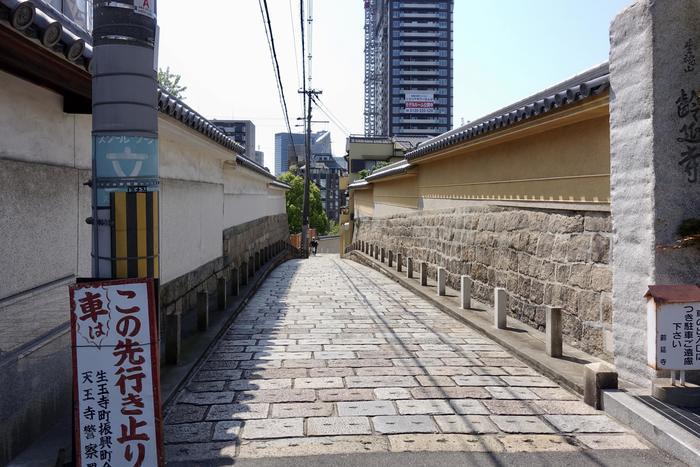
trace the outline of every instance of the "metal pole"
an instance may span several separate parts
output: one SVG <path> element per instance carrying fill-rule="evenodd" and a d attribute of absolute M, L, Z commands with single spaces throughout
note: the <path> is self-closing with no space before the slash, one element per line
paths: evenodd
<path fill-rule="evenodd" d="M 101 278 L 158 276 L 158 203 L 159 179 L 157 94 L 155 53 L 157 29 L 156 0 L 95 0 L 93 4 L 94 27 L 93 32 L 93 62 L 94 68 L 92 92 L 93 157 L 92 166 L 92 216 L 88 221 L 92 226 L 92 274 L 94 278 Z M 139 225 L 140 235 L 147 236 L 148 253 L 132 245 L 147 241 L 141 237 L 137 243 L 130 235 L 136 233 L 136 221 L 127 219 L 124 213 L 133 213 L 138 209 L 139 213 L 148 210 L 151 220 L 147 226 Z M 118 204 L 124 209 L 115 211 Z"/>

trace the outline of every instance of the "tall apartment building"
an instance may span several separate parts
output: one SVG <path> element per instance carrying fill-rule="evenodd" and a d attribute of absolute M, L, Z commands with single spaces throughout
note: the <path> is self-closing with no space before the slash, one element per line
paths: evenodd
<path fill-rule="evenodd" d="M 301 133 L 292 133 L 290 139 L 290 134 L 286 132 L 275 134 L 275 164 L 274 171 L 275 175 L 279 175 L 289 170 L 290 165 L 298 165 L 298 161 L 294 156 L 295 146 L 300 145 L 303 147 L 305 140 L 305 135 Z M 303 152 L 297 151 L 298 157 L 303 159 Z"/>
<path fill-rule="evenodd" d="M 238 143 L 244 146 L 246 150 L 244 156 L 250 160 L 256 161 L 256 133 L 255 126 L 251 120 L 211 120 L 216 125 L 228 136 Z"/>
<path fill-rule="evenodd" d="M 364 0 L 365 6 L 365 136 L 416 137 L 426 138 L 439 135 L 452 129 L 453 85 L 452 32 L 453 0 Z"/>

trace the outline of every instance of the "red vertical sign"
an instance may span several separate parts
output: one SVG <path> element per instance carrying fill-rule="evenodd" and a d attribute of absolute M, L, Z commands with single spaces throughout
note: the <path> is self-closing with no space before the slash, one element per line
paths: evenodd
<path fill-rule="evenodd" d="M 70 288 L 76 458 L 78 467 L 147 467 L 164 465 L 159 380 L 157 326 L 153 283 L 152 279 L 131 279 L 127 280 L 93 282 L 75 285 Z"/>

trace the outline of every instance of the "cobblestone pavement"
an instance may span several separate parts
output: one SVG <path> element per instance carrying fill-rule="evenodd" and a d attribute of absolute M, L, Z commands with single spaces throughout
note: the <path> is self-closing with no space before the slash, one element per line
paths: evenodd
<path fill-rule="evenodd" d="M 564 452 L 584 454 L 592 450 L 645 450 L 649 447 L 633 433 L 517 360 L 496 344 L 448 316 L 379 273 L 355 263 L 341 260 L 335 255 L 324 255 L 305 261 L 290 261 L 274 271 L 201 365 L 167 412 L 165 435 L 168 462 L 192 462 L 213 459 L 251 458 L 350 453 L 440 451 L 503 453 L 524 452 Z"/>

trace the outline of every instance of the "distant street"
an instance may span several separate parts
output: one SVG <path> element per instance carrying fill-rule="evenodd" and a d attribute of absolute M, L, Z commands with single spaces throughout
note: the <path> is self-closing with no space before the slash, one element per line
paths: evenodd
<path fill-rule="evenodd" d="M 379 273 L 331 254 L 304 261 L 289 261 L 274 272 L 206 358 L 174 405 L 166 408 L 165 442 L 169 465 L 231 465 L 253 465 L 257 466 L 296 465 L 542 465 L 546 464 L 593 465 L 679 465 L 603 413 L 595 411 L 556 384 L 524 365 L 497 345 L 444 314 Z M 291 461 L 283 458 L 322 455 Z"/>

